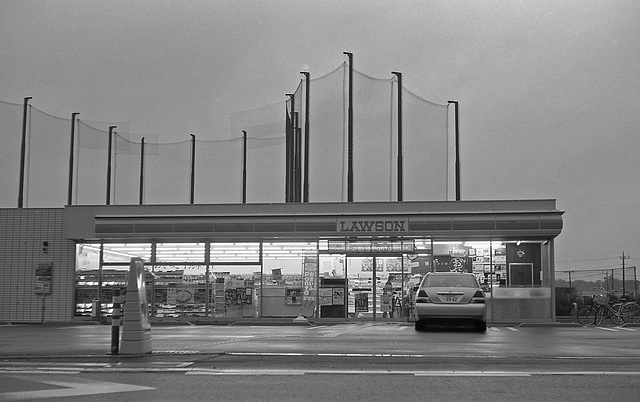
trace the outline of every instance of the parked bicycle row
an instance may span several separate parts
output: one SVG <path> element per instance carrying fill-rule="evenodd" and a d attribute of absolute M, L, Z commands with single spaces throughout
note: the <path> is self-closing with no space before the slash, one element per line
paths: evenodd
<path fill-rule="evenodd" d="M 577 309 L 577 314 L 574 310 L 575 317 L 580 324 L 584 326 L 589 325 L 601 325 L 606 317 L 615 325 L 623 325 L 633 323 L 640 323 L 640 305 L 635 302 L 612 302 L 609 296 L 603 295 L 598 295 L 594 297 L 591 305 Z"/>

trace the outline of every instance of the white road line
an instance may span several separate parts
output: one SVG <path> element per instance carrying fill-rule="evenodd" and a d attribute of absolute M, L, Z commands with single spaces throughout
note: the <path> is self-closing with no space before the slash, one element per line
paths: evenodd
<path fill-rule="evenodd" d="M 433 376 L 440 377 L 470 377 L 468 376 L 477 377 L 529 377 L 533 374 L 524 372 L 511 372 L 469 371 L 433 371 L 431 372 L 417 373 L 413 374 L 417 377 L 429 377 Z"/>
<path fill-rule="evenodd" d="M 515 332 L 519 332 L 519 330 L 513 327 L 507 327 L 510 331 Z"/>
<path fill-rule="evenodd" d="M 619 330 L 623 330 L 633 332 L 637 332 L 637 330 L 632 328 L 623 327 L 617 326 L 619 327 L 614 327 Z"/>
<path fill-rule="evenodd" d="M 409 375 L 417 377 L 519 377 L 568 375 L 579 376 L 599 376 L 603 375 L 616 376 L 640 376 L 640 372 L 636 371 L 632 372 L 609 372 L 605 371 L 595 372 L 588 371 L 582 372 L 578 371 L 568 372 L 546 371 L 473 371 L 418 371 L 418 372 L 403 370 L 297 370 L 293 369 L 281 370 L 259 369 L 239 369 L 231 370 L 209 369 L 194 369 L 185 372 L 185 375 L 204 375 L 227 376 L 290 376 L 313 375 L 325 375 L 329 374 L 340 375 Z"/>
<path fill-rule="evenodd" d="M 38 382 L 65 388 L 30 391 L 24 391 L 0 393 L 0 400 L 21 400 L 43 398 L 61 398 L 75 396 L 91 395 L 148 390 L 153 390 L 154 388 L 134 385 L 100 381 L 94 381 L 82 380 L 82 382 L 74 381 L 54 381 L 53 380 L 38 380 Z"/>
<path fill-rule="evenodd" d="M 617 332 L 617 329 L 610 328 L 604 327 L 598 327 L 600 326 L 596 327 L 597 329 L 604 330 L 608 331 Z"/>
<path fill-rule="evenodd" d="M 489 327 L 489 329 L 495 332 L 500 332 L 500 329 L 496 327 Z"/>

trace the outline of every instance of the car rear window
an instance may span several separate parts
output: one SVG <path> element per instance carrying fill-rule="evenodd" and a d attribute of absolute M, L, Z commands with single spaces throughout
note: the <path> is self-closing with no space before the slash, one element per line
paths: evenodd
<path fill-rule="evenodd" d="M 443 276 L 433 275 L 426 278 L 425 279 L 424 287 L 478 287 L 477 282 L 473 276 Z"/>

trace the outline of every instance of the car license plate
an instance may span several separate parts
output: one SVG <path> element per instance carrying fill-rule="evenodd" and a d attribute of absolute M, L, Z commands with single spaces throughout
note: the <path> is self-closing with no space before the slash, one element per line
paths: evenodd
<path fill-rule="evenodd" d="M 460 295 L 441 295 L 441 298 L 444 303 L 457 303 L 460 301 L 461 297 Z"/>

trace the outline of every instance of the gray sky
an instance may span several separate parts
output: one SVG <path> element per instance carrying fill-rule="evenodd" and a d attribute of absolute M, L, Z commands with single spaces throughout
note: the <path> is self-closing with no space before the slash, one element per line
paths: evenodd
<path fill-rule="evenodd" d="M 127 121 L 140 127 L 179 126 L 191 133 L 211 124 L 212 117 L 280 102 L 296 87 L 303 69 L 316 77 L 328 73 L 345 61 L 342 51 L 353 51 L 356 69 L 373 77 L 391 78 L 391 71 L 402 71 L 404 86 L 421 97 L 441 103 L 454 98 L 461 103 L 462 198 L 466 200 L 556 198 L 558 208 L 565 211 L 563 232 L 556 242 L 557 270 L 620 267 L 622 251 L 631 256 L 626 265 L 640 265 L 640 199 L 640 128 L 638 96 L 640 92 L 640 3 L 634 0 L 608 1 L 476 1 L 351 1 L 218 1 L 105 1 L 83 0 L 34 1 L 0 0 L 0 100 L 17 104 L 30 95 L 34 106 L 53 115 L 67 118 L 76 110 L 84 120 Z"/>

